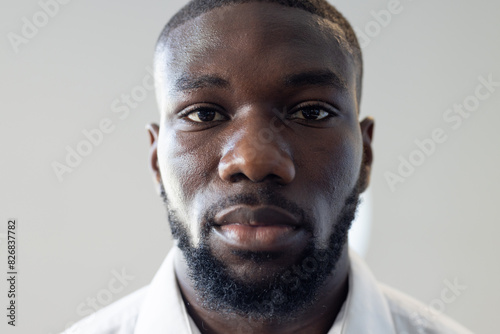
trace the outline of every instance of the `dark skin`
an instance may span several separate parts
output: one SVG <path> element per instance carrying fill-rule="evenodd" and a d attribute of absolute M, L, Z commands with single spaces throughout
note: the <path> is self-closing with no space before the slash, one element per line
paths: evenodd
<path fill-rule="evenodd" d="M 265 187 L 282 195 L 308 212 L 314 222 L 312 230 L 295 229 L 293 247 L 286 242 L 288 234 L 279 235 L 278 243 L 243 233 L 231 243 L 220 237 L 216 226 L 209 230 L 207 241 L 217 258 L 227 265 L 233 275 L 244 281 L 255 282 L 295 262 L 308 241 L 313 238 L 325 248 L 345 200 L 355 186 L 362 168 L 369 174 L 372 161 L 371 143 L 374 123 L 371 118 L 358 119 L 359 108 L 357 96 L 356 68 L 352 56 L 333 36 L 343 37 L 341 30 L 329 21 L 301 10 L 270 4 L 254 2 L 216 9 L 182 25 L 171 32 L 168 43 L 158 56 L 156 71 L 160 105 L 161 123 L 148 125 L 151 142 L 151 166 L 156 183 L 164 185 L 167 197 L 190 233 L 194 246 L 198 246 L 202 228 L 201 217 L 207 207 L 232 195 L 254 193 Z M 188 273 L 188 267 L 182 255 L 174 261 L 179 285 L 189 311 L 202 333 L 291 333 L 324 334 L 330 329 L 347 295 L 349 261 L 346 247 L 333 273 L 321 288 L 316 302 L 292 321 L 280 324 L 270 321 L 256 321 L 237 315 L 210 311 L 201 306 Z M 259 263 L 237 255 L 234 249 L 255 250 L 268 247 L 278 254 L 273 260 Z M 263 228 L 263 235 L 273 236 L 269 229 Z M 362 189 L 368 186 L 368 178 L 363 181 Z"/>

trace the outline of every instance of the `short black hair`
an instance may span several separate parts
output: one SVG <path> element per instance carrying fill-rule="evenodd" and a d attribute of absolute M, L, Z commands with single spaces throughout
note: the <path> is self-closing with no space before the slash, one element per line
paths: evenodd
<path fill-rule="evenodd" d="M 254 2 L 274 3 L 283 6 L 300 9 L 319 16 L 332 22 L 338 25 L 344 33 L 356 66 L 356 83 L 358 106 L 361 98 L 363 67 L 362 54 L 359 42 L 352 27 L 345 17 L 332 5 L 325 0 L 191 0 L 171 18 L 162 31 L 158 40 L 156 50 L 158 51 L 165 46 L 170 32 L 179 26 L 197 17 L 214 9 L 230 5 Z"/>

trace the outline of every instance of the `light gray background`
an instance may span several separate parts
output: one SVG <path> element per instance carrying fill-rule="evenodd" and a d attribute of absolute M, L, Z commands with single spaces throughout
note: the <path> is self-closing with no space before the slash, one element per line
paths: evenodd
<path fill-rule="evenodd" d="M 162 26 L 186 2 L 169 0 L 73 1 L 61 6 L 57 14 L 15 53 L 7 37 L 10 32 L 21 34 L 23 16 L 30 20 L 41 8 L 36 0 L 1 0 L 0 19 L 1 108 L 0 137 L 0 234 L 5 233 L 6 219 L 14 216 L 19 222 L 19 275 L 18 325 L 14 330 L 6 325 L 5 311 L 0 312 L 1 333 L 57 333 L 80 318 L 90 298 L 96 298 L 98 308 L 119 298 L 148 283 L 171 245 L 164 212 L 147 168 L 148 144 L 144 124 L 158 120 L 153 92 L 123 121 L 111 109 L 111 102 L 140 85 L 152 61 L 154 43 Z M 456 279 L 468 288 L 452 303 L 446 304 L 444 312 L 478 333 L 495 333 L 500 294 L 498 189 L 500 185 L 499 89 L 455 131 L 443 119 L 444 111 L 474 93 L 479 77 L 491 75 L 500 82 L 499 2 L 483 0 L 401 0 L 403 10 L 364 48 L 365 74 L 362 114 L 376 117 L 375 160 L 371 188 L 374 208 L 372 236 L 367 260 L 378 279 L 412 295 L 427 304 L 439 299 L 447 281 Z M 449 139 L 392 193 L 383 174 L 397 171 L 400 155 L 407 157 L 416 147 L 413 140 L 426 138 L 437 127 L 443 128 Z M 104 117 L 111 119 L 115 127 L 81 164 L 60 183 L 50 165 L 55 161 L 64 162 L 67 146 L 74 148 L 84 137 L 81 130 L 96 128 Z M 357 29 L 365 29 L 374 19 L 371 12 L 387 8 L 388 0 L 366 1 L 333 1 Z M 114 270 L 123 270 L 135 278 L 123 284 L 121 292 L 109 292 Z M 0 279 L 0 310 L 6 308 L 6 280 Z M 5 239 L 0 239 L 0 266 L 5 275 Z"/>

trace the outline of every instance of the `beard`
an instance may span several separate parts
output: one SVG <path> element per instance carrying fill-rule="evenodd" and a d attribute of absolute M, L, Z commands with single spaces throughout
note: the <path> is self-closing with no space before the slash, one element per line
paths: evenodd
<path fill-rule="evenodd" d="M 199 245 L 194 247 L 185 223 L 179 220 L 177 214 L 170 206 L 163 185 L 161 185 L 161 195 L 165 204 L 172 234 L 184 256 L 188 267 L 188 273 L 202 307 L 206 309 L 230 316 L 238 315 L 252 320 L 269 322 L 282 323 L 293 320 L 303 311 L 313 305 L 318 298 L 318 293 L 329 277 L 333 274 L 347 242 L 348 232 L 355 217 L 362 185 L 366 176 L 361 172 L 357 183 L 345 201 L 338 218 L 332 222 L 334 227 L 328 239 L 328 245 L 320 247 L 313 237 L 303 250 L 295 263 L 256 281 L 243 280 L 236 277 L 222 261 L 215 257 L 208 243 L 208 237 L 211 230 L 216 212 L 235 204 L 255 205 L 260 204 L 271 204 L 282 208 L 301 217 L 301 226 L 312 231 L 313 223 L 306 212 L 269 188 L 261 190 L 258 195 L 250 194 L 237 195 L 209 208 L 204 215 Z M 241 251 L 236 253 L 242 258 L 257 264 L 273 260 L 277 254 L 266 252 Z"/>

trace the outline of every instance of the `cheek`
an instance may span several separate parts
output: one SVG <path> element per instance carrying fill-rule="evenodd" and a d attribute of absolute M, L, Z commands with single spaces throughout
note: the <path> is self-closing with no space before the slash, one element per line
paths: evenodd
<path fill-rule="evenodd" d="M 359 175 L 362 159 L 362 149 L 361 136 L 356 132 L 339 131 L 320 140 L 314 140 L 310 141 L 318 144 L 309 146 L 299 163 L 300 167 L 303 171 L 301 174 L 306 178 L 305 182 L 311 187 L 310 191 L 320 193 L 331 200 L 337 201 L 347 197 L 355 186 Z"/>
<path fill-rule="evenodd" d="M 160 140 L 158 146 L 158 158 L 162 173 L 163 180 L 173 186 L 176 185 L 176 190 L 183 200 L 190 202 L 195 192 L 203 186 L 207 182 L 213 153 L 215 151 L 213 146 L 209 147 L 208 141 L 201 141 L 197 139 L 175 131 L 176 130 L 168 129 L 160 132 Z M 204 145 L 195 145 L 198 143 L 204 143 Z"/>
<path fill-rule="evenodd" d="M 170 206 L 177 214 L 180 220 L 186 224 L 193 237 L 193 241 L 196 245 L 199 235 L 199 228 L 198 224 L 200 217 L 196 216 L 200 211 L 194 207 L 196 194 L 206 188 L 209 183 L 213 163 L 214 147 L 197 147 L 193 146 L 194 140 L 187 140 L 181 135 L 172 130 L 165 130 L 160 132 L 160 138 L 158 146 L 158 159 L 163 183 Z"/>
<path fill-rule="evenodd" d="M 344 206 L 346 199 L 352 192 L 357 182 L 360 170 L 362 158 L 361 137 L 358 138 L 356 133 L 344 134 L 340 134 L 329 137 L 323 144 L 311 146 L 307 154 L 307 158 L 302 166 L 303 174 L 303 178 L 301 183 L 305 185 L 303 189 L 303 194 L 311 194 L 306 196 L 312 202 L 308 206 L 312 209 L 311 213 L 315 221 L 320 223 L 315 225 L 317 239 L 321 246 L 326 246 L 330 235 L 333 231 L 334 226 L 333 222 L 337 220 Z M 331 143 L 326 146 L 324 143 Z"/>
<path fill-rule="evenodd" d="M 354 134 L 349 134 L 351 135 L 339 138 L 339 144 L 336 150 L 336 154 L 330 157 L 331 164 L 335 166 L 334 174 L 336 174 L 335 181 L 335 187 L 340 190 L 340 189 L 344 190 L 343 194 L 345 199 L 350 194 L 357 183 L 361 167 L 362 157 L 361 137 L 356 138 Z"/>

